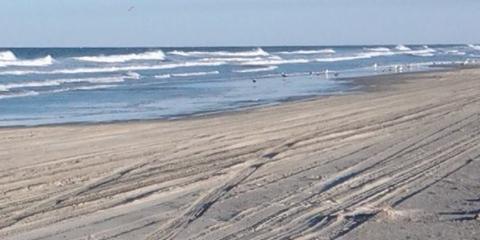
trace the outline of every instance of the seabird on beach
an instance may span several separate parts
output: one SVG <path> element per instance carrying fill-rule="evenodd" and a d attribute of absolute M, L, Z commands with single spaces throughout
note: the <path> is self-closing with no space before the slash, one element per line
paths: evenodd
<path fill-rule="evenodd" d="M 252 78 L 252 82 L 255 83 L 256 83 L 256 79 Z"/>
<path fill-rule="evenodd" d="M 287 74 L 283 72 L 282 71 L 281 76 L 285 78 L 286 76 L 287 78 Z"/>

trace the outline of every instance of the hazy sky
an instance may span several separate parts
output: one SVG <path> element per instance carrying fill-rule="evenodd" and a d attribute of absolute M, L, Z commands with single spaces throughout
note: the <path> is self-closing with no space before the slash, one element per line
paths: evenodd
<path fill-rule="evenodd" d="M 480 43 L 480 0 L 0 0 L 0 46 L 6 47 L 47 46 L 225 46 L 241 45 L 317 45 L 427 43 Z"/>

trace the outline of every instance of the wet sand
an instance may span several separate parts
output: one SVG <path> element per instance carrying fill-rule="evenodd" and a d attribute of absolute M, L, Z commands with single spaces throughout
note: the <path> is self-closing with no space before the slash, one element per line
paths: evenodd
<path fill-rule="evenodd" d="M 310 239 L 480 239 L 480 74 L 479 69 L 458 69 L 449 71 L 363 78 L 355 80 L 367 86 L 364 92 L 286 103 L 272 107 L 172 121 L 154 121 L 85 125 L 65 125 L 25 128 L 0 128 L 0 239 Z"/>

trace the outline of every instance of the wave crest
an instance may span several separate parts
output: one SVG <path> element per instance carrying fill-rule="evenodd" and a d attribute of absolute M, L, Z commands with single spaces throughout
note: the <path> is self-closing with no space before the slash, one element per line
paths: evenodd
<path fill-rule="evenodd" d="M 54 60 L 49 54 L 48 56 L 41 58 L 35 59 L 21 60 L 17 59 L 13 53 L 9 52 L 4 52 L 0 57 L 0 67 L 14 66 L 27 67 L 38 67 L 47 66 L 53 64 Z M 9 54 L 11 53 L 12 55 Z"/>
<path fill-rule="evenodd" d="M 77 57 L 73 58 L 80 61 L 94 62 L 101 63 L 121 63 L 130 61 L 147 60 L 165 60 L 165 55 L 163 51 L 159 50 L 157 51 L 152 51 L 136 54 L 132 54 L 110 55 L 89 56 Z"/>
<path fill-rule="evenodd" d="M 476 45 L 470 44 L 467 46 L 475 50 L 479 50 L 480 52 L 480 45 Z"/>
<path fill-rule="evenodd" d="M 392 51 L 388 48 L 384 47 L 377 47 L 375 48 L 366 48 L 364 49 L 372 52 L 388 52 Z"/>
<path fill-rule="evenodd" d="M 175 51 L 168 52 L 168 54 L 182 56 L 186 57 L 193 56 L 206 56 L 227 57 L 246 57 L 265 56 L 269 56 L 270 54 L 260 48 L 257 48 L 257 49 L 249 51 L 236 52 L 218 51 L 214 52 L 202 51 L 192 51 L 188 52 L 184 51 L 179 51 L 175 50 Z"/>
<path fill-rule="evenodd" d="M 404 45 L 400 45 L 402 44 L 398 45 L 395 47 L 396 50 L 401 51 L 411 51 L 412 49 Z"/>
<path fill-rule="evenodd" d="M 15 61 L 16 59 L 16 57 L 13 52 L 9 51 L 3 51 L 5 52 L 0 52 L 0 61 Z"/>

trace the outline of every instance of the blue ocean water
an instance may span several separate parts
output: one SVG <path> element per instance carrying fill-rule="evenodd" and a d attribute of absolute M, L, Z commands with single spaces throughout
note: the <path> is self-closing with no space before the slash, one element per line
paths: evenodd
<path fill-rule="evenodd" d="M 38 48 L 0 49 L 0 126 L 53 124 L 57 123 L 94 122 L 141 119 L 172 118 L 193 114 L 223 111 L 253 106 L 277 103 L 288 99 L 327 94 L 340 94 L 354 87 L 344 78 L 400 72 L 429 70 L 429 66 L 455 62 L 474 62 L 480 59 L 480 45 L 451 45 L 409 46 L 399 45 L 395 46 L 293 47 L 234 47 L 212 48 Z"/>

